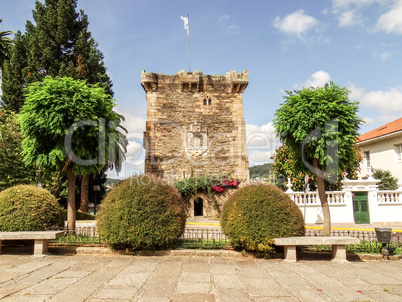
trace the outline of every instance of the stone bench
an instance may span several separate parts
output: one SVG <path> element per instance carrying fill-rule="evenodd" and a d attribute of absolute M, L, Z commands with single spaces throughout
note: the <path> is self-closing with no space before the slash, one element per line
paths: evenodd
<path fill-rule="evenodd" d="M 17 231 L 15 232 L 0 232 L 0 255 L 1 253 L 1 246 L 3 240 L 34 240 L 34 256 L 42 256 L 47 253 L 49 240 L 53 240 L 63 236 L 65 231 Z"/>
<path fill-rule="evenodd" d="M 302 236 L 300 237 L 296 237 L 274 238 L 274 244 L 278 246 L 284 246 L 284 260 L 287 261 L 294 262 L 297 260 L 296 253 L 296 246 L 319 245 L 332 245 L 332 252 L 333 260 L 338 261 L 346 261 L 346 251 L 345 244 L 358 244 L 361 242 L 358 238 L 346 236 Z"/>

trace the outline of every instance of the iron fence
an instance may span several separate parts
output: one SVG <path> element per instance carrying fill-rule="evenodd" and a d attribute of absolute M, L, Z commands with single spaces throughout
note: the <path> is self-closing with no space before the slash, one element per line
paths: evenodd
<path fill-rule="evenodd" d="M 228 237 L 222 232 L 220 228 L 186 228 L 182 236 L 178 239 L 177 244 L 177 248 L 192 248 L 215 249 L 220 249 L 229 248 L 230 244 Z"/>
<path fill-rule="evenodd" d="M 177 240 L 175 248 L 196 248 L 215 249 L 228 248 L 230 245 L 230 239 L 224 234 L 220 228 L 203 228 L 187 227 L 181 237 Z M 74 234 L 70 234 L 65 228 L 65 235 L 59 239 L 51 241 L 51 244 L 56 245 L 88 245 L 105 246 L 106 244 L 99 235 L 96 226 L 88 226 L 86 227 L 77 227 Z M 332 230 L 330 235 L 337 236 L 350 236 L 359 238 L 362 242 L 360 246 L 361 250 L 363 251 L 368 248 L 374 249 L 375 247 L 380 246 L 377 241 L 376 233 L 372 231 L 342 230 Z M 402 233 L 398 232 L 392 232 L 391 242 L 393 246 L 400 247 L 402 246 Z M 306 229 L 306 236 L 322 236 L 322 230 Z"/>
<path fill-rule="evenodd" d="M 229 246 L 229 240 L 225 234 L 219 228 L 186 228 L 182 236 L 176 241 L 176 248 L 225 248 Z M 85 227 L 77 227 L 72 235 L 65 227 L 64 231 L 64 236 L 58 239 L 50 241 L 51 244 L 56 245 L 106 245 L 106 243 L 100 237 L 96 226 L 89 226 Z"/>
<path fill-rule="evenodd" d="M 348 230 L 331 230 L 331 236 L 349 236 L 358 238 L 362 241 L 367 241 L 371 242 L 373 241 L 377 241 L 377 237 L 375 231 L 368 231 Z M 323 236 L 323 231 L 321 230 L 310 229 L 306 229 L 306 236 Z M 391 242 L 401 242 L 402 244 L 402 233 L 400 232 L 392 232 L 391 235 Z"/>

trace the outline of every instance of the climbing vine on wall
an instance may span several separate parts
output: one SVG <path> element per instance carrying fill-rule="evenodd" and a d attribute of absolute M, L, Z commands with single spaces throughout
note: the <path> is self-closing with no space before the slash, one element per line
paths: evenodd
<path fill-rule="evenodd" d="M 209 196 L 215 193 L 219 193 L 223 192 L 228 188 L 237 188 L 241 181 L 230 179 L 224 175 L 224 177 L 202 176 L 196 177 L 192 176 L 182 181 L 177 181 L 173 184 L 179 192 L 183 197 L 188 197 L 195 194 L 199 192 L 206 192 Z"/>

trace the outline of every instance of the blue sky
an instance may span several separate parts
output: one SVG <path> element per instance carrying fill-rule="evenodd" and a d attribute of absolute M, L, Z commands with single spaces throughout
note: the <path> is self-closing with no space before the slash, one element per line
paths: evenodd
<path fill-rule="evenodd" d="M 249 158 L 251 164 L 261 164 L 267 161 L 278 143 L 274 136 L 272 122 L 275 112 L 283 101 L 284 90 L 292 90 L 308 86 L 320 86 L 331 80 L 351 90 L 350 99 L 360 101 L 359 115 L 367 122 L 361 127 L 361 134 L 401 117 L 402 111 L 402 0 L 351 0 L 303 1 L 297 0 L 275 1 L 238 1 L 234 0 L 174 1 L 153 0 L 143 1 L 115 0 L 78 0 L 78 7 L 88 15 L 90 23 L 89 28 L 105 57 L 105 63 L 112 81 L 119 112 L 126 116 L 130 142 L 126 169 L 118 176 L 125 177 L 137 170 L 141 172 L 143 164 L 142 134 L 146 119 L 146 105 L 145 94 L 140 84 L 141 70 L 174 74 L 181 69 L 188 70 L 187 35 L 180 16 L 190 15 L 191 58 L 192 70 L 197 69 L 206 74 L 224 74 L 229 71 L 249 71 L 249 85 L 244 94 L 244 110 L 247 129 Z M 26 19 L 32 20 L 33 0 L 0 0 L 0 16 L 3 20 L 3 30 L 24 31 Z M 262 133 L 270 142 L 264 146 L 258 146 L 257 140 L 252 139 Z"/>

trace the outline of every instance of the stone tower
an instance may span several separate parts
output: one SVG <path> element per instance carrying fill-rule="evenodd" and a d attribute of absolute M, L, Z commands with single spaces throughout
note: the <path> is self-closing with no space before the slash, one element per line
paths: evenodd
<path fill-rule="evenodd" d="M 144 134 L 144 145 L 146 150 L 145 165 L 145 173 L 153 173 L 169 181 L 182 180 L 191 176 L 211 175 L 217 177 L 230 174 L 231 178 L 247 182 L 249 178 L 245 126 L 242 95 L 248 84 L 248 70 L 241 73 L 229 72 L 225 75 L 204 75 L 197 70 L 193 73 L 188 73 L 182 70 L 175 75 L 166 75 L 142 71 L 141 78 L 141 83 L 146 93 L 147 105 L 147 115 L 146 130 Z"/>

